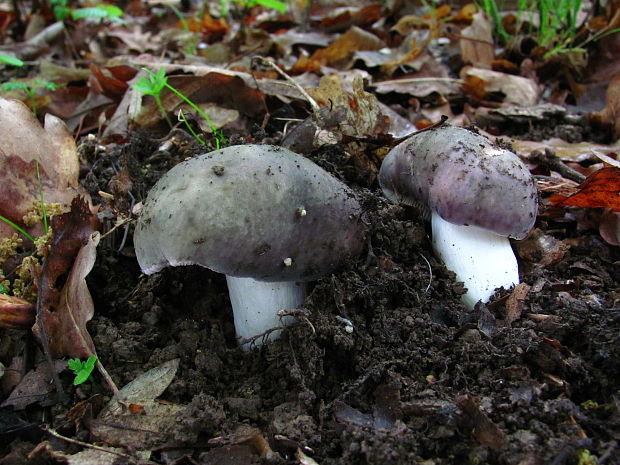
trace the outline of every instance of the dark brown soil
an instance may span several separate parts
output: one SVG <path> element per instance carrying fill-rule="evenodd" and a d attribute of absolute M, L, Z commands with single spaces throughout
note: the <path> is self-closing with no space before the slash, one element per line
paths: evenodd
<path fill-rule="evenodd" d="M 88 279 L 98 312 L 90 326 L 100 358 L 121 387 L 142 372 L 174 358 L 182 360 L 177 376 L 163 397 L 167 400 L 192 406 L 178 419 L 189 434 L 177 441 L 186 441 L 197 463 L 247 463 L 247 455 L 240 461 L 216 461 L 205 446 L 209 438 L 230 436 L 242 426 L 256 426 L 278 454 L 263 461 L 300 464 L 291 454 L 300 446 L 320 464 L 586 464 L 590 454 L 602 464 L 620 464 L 620 322 L 619 249 L 606 245 L 595 230 L 576 231 L 574 225 L 539 222 L 536 234 L 562 239 L 569 249 L 557 263 L 545 264 L 545 249 L 536 253 L 521 252 L 522 281 L 532 288 L 520 305 L 518 317 L 511 324 L 506 315 L 514 310 L 506 296 L 468 312 L 458 300 L 463 288 L 432 254 L 426 225 L 416 210 L 389 204 L 367 175 L 348 164 L 337 146 L 317 153 L 316 161 L 350 183 L 361 194 L 370 234 L 366 253 L 337 273 L 316 282 L 297 324 L 287 329 L 280 340 L 245 354 L 237 348 L 224 277 L 200 267 L 171 268 L 149 277 L 142 276 L 132 253 L 131 236 L 121 245 L 122 231 L 102 244 L 96 268 Z M 191 144 L 176 153 L 152 156 L 156 143 L 143 136 L 130 142 L 86 176 L 86 183 L 95 193 L 112 165 L 128 168 L 141 197 L 160 174 L 192 152 Z"/>

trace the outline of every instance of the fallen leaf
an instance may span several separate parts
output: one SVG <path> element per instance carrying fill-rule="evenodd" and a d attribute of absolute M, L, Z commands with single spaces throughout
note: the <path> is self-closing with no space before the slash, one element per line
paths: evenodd
<path fill-rule="evenodd" d="M 353 10 L 352 9 L 348 9 L 334 16 L 328 16 L 321 20 L 319 24 L 319 28 L 330 32 L 342 31 L 352 26 L 365 26 L 373 23 L 381 18 L 381 12 L 383 8 L 382 4 L 377 2 L 367 6 Z"/>
<path fill-rule="evenodd" d="M 459 43 L 461 51 L 461 58 L 464 63 L 469 63 L 481 68 L 490 68 L 494 57 L 494 46 L 491 23 L 484 13 L 481 11 L 473 15 L 471 25 L 462 30 Z"/>
<path fill-rule="evenodd" d="M 35 320 L 35 306 L 31 303 L 21 298 L 4 294 L 0 294 L 0 327 L 5 328 L 26 330 L 32 327 Z"/>
<path fill-rule="evenodd" d="M 90 62 L 89 67 L 92 73 L 91 79 L 89 79 L 89 83 L 92 89 L 96 92 L 104 95 L 112 100 L 117 101 L 121 99 L 128 88 L 127 81 L 133 78 L 136 73 L 134 69 L 134 75 L 125 80 L 122 80 L 109 69 L 107 71 L 112 75 L 106 75 L 103 69 Z M 118 70 L 119 76 L 121 75 L 121 71 Z M 123 77 L 127 77 L 125 74 Z"/>
<path fill-rule="evenodd" d="M 292 69 L 292 73 L 300 73 L 308 71 L 318 71 L 323 66 L 328 65 L 336 67 L 345 68 L 351 64 L 349 59 L 356 51 L 369 50 L 378 50 L 385 47 L 385 43 L 373 34 L 354 26 L 327 47 L 318 50 L 309 57 L 302 55 Z"/>
<path fill-rule="evenodd" d="M 42 266 L 41 274 L 38 279 L 38 310 L 37 321 L 33 327 L 34 334 L 41 339 L 40 324 L 44 324 L 53 358 L 65 356 L 77 358 L 86 358 L 96 353 L 93 342 L 86 328 L 86 324 L 94 314 L 93 302 L 85 282 L 85 278 L 93 267 L 96 256 L 96 247 L 99 241 L 99 233 L 94 230 L 98 227 L 98 220 L 90 211 L 85 201 L 79 198 L 73 200 L 71 212 L 53 218 L 52 227 L 54 233 L 49 252 Z M 58 288 L 59 278 L 69 271 L 69 275 L 62 289 Z"/>
<path fill-rule="evenodd" d="M 462 411 L 460 418 L 462 425 L 479 443 L 496 451 L 500 450 L 507 442 L 506 434 L 482 412 L 475 398 L 470 395 L 464 395 L 456 398 L 455 403 Z"/>
<path fill-rule="evenodd" d="M 557 194 L 553 195 L 549 198 L 549 202 L 556 205 L 601 208 L 607 208 L 620 213 L 620 168 L 614 167 L 604 167 L 590 175 L 579 187 L 578 192 L 567 197 Z"/>
<path fill-rule="evenodd" d="M 521 318 L 521 315 L 525 308 L 524 300 L 526 299 L 531 288 L 532 287 L 525 283 L 519 283 L 511 292 L 506 301 L 506 314 L 504 319 L 501 323 L 509 327 L 516 321 Z"/>
<path fill-rule="evenodd" d="M 534 105 L 538 100 L 538 96 L 539 92 L 536 84 L 533 80 L 520 76 L 511 75 L 481 68 L 471 67 L 466 67 L 461 71 L 461 76 L 464 81 L 463 89 L 475 98 L 479 100 L 487 100 L 492 98 L 493 94 L 498 94 L 497 100 L 509 104 L 516 104 L 524 106 Z"/>
<path fill-rule="evenodd" d="M 112 399 L 102 410 L 97 419 L 91 420 L 90 428 L 92 440 L 116 446 L 123 446 L 135 449 L 150 449 L 158 447 L 172 440 L 172 435 L 180 426 L 177 420 L 177 414 L 185 409 L 186 406 L 157 402 L 156 398 L 163 393 L 175 377 L 179 364 L 179 358 L 164 363 L 142 374 L 129 383 L 120 390 L 120 396 L 128 403 L 142 408 L 133 408 L 135 412 L 126 413 L 116 399 Z"/>
<path fill-rule="evenodd" d="M 338 130 L 341 134 L 355 136 L 373 135 L 387 132 L 386 131 L 389 126 L 389 119 L 383 113 L 380 105 L 376 96 L 364 90 L 362 80 L 358 75 L 353 79 L 351 91 L 345 90 L 340 75 L 324 76 L 320 81 L 319 87 L 314 89 L 306 89 L 321 107 L 330 108 L 336 111 L 341 108 L 344 113 L 344 119 L 340 122 Z"/>
<path fill-rule="evenodd" d="M 46 360 L 37 365 L 36 369 L 30 371 L 26 374 L 4 402 L 0 406 L 11 406 L 16 410 L 21 410 L 32 404 L 37 402 L 44 403 L 47 399 L 56 404 L 55 389 L 55 385 L 51 382 L 52 376 L 50 369 L 50 365 Z M 67 366 L 65 360 L 54 360 L 54 369 L 58 374 L 68 367 Z"/>
<path fill-rule="evenodd" d="M 179 358 L 166 362 L 142 374 L 126 385 L 120 390 L 120 394 L 126 403 L 131 403 L 141 405 L 147 410 L 156 405 L 162 405 L 156 403 L 155 399 L 163 393 L 175 377 L 179 364 Z M 114 398 L 104 407 L 100 414 L 100 418 L 111 417 L 122 413 L 123 408 Z"/>
<path fill-rule="evenodd" d="M 29 108 L 19 101 L 0 99 L 0 214 L 24 228 L 22 218 L 33 205 L 40 203 L 39 185 L 36 172 L 36 163 L 38 162 L 44 201 L 48 203 L 59 203 L 67 209 L 75 196 L 83 194 L 89 200 L 89 196 L 78 186 L 79 164 L 75 142 L 63 121 L 48 113 L 45 118 L 45 127 L 41 125 Z M 14 230 L 4 223 L 0 223 L 0 237 L 7 237 L 13 234 Z"/>
<path fill-rule="evenodd" d="M 602 238 L 609 244 L 617 246 L 620 246 L 620 213 L 606 210 L 601 217 L 599 227 L 599 232 Z"/>
<path fill-rule="evenodd" d="M 616 143 L 612 145 L 594 144 L 590 142 L 574 143 L 570 143 L 558 138 L 554 138 L 542 141 L 543 142 L 522 140 L 507 138 L 515 151 L 522 157 L 527 158 L 529 154 L 536 150 L 540 151 L 544 153 L 546 149 L 550 149 L 561 159 L 565 161 L 581 161 L 586 158 L 595 159 L 600 154 L 607 155 L 615 153 L 620 153 L 620 143 Z"/>

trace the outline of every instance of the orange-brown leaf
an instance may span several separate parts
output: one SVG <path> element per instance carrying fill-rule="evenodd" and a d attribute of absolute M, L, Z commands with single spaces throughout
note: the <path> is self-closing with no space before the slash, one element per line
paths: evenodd
<path fill-rule="evenodd" d="M 98 220 L 90 211 L 87 203 L 82 198 L 77 198 L 72 202 L 71 211 L 53 219 L 52 227 L 55 232 L 49 252 L 43 265 L 38 281 L 38 314 L 37 319 L 42 318 L 53 357 L 67 356 L 84 358 L 94 354 L 94 345 L 86 329 L 86 323 L 93 317 L 92 301 L 84 280 L 94 262 L 94 251 L 99 237 L 93 233 L 98 227 Z M 59 289 L 59 278 L 69 271 L 69 275 L 63 287 Z M 40 338 L 39 321 L 33 326 L 33 332 Z"/>
<path fill-rule="evenodd" d="M 609 208 L 614 211 L 620 211 L 620 168 L 614 167 L 605 167 L 591 174 L 580 186 L 578 191 L 574 194 L 567 197 L 557 194 L 550 197 L 549 202 L 556 205 L 567 206 L 593 207 L 598 208 Z"/>
<path fill-rule="evenodd" d="M 21 298 L 4 294 L 0 294 L 0 327 L 4 328 L 25 330 L 30 329 L 35 320 L 35 306 L 31 303 Z"/>

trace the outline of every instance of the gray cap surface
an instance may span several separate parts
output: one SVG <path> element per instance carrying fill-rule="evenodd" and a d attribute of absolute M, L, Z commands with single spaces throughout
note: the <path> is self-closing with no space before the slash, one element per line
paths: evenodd
<path fill-rule="evenodd" d="M 464 128 L 449 126 L 444 126 L 416 134 L 392 149 L 383 161 L 380 171 L 379 182 L 385 194 L 391 201 L 409 203 L 417 201 L 425 204 L 445 220 L 453 224 L 478 226 L 505 236 L 521 239 L 531 230 L 536 220 L 537 208 L 537 191 L 534 179 L 522 161 L 512 152 L 494 145 L 485 137 Z"/>
<path fill-rule="evenodd" d="M 169 266 L 197 264 L 227 275 L 271 281 L 302 281 L 315 279 L 333 270 L 347 258 L 361 252 L 364 241 L 364 229 L 360 218 L 361 210 L 353 192 L 345 185 L 308 159 L 280 147 L 263 145 L 245 145 L 230 147 L 205 154 L 179 164 L 163 176 L 148 194 L 134 234 L 134 245 L 139 265 L 147 275 Z"/>

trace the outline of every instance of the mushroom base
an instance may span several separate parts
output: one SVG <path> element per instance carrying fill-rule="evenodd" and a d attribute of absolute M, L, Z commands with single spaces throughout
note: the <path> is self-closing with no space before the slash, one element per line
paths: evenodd
<path fill-rule="evenodd" d="M 269 340 L 277 339 L 280 334 L 280 330 L 271 331 L 263 337 L 258 338 L 253 341 L 243 343 L 249 339 L 263 334 L 272 329 L 291 324 L 296 320 L 292 316 L 280 317 L 277 313 L 283 309 L 295 309 L 302 304 L 307 294 L 307 283 L 258 281 L 252 278 L 242 278 L 226 276 L 233 312 L 236 334 L 243 350 L 248 350 L 253 346 L 258 346 Z"/>
<path fill-rule="evenodd" d="M 487 302 L 497 288 L 503 287 L 507 289 L 519 283 L 518 264 L 508 238 L 474 226 L 455 225 L 444 220 L 433 211 L 432 216 L 432 226 L 433 246 L 436 253 L 448 268 L 456 274 L 457 279 L 463 282 L 468 291 L 462 297 L 463 303 L 472 309 L 478 301 Z"/>

